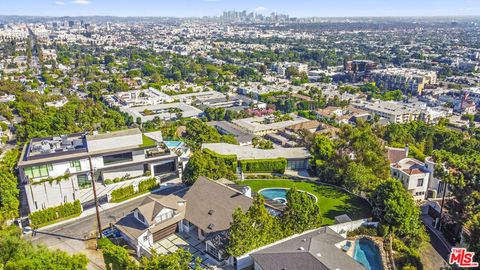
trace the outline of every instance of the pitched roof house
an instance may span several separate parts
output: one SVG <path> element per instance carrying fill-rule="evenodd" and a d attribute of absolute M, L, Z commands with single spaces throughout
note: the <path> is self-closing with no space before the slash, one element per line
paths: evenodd
<path fill-rule="evenodd" d="M 139 207 L 135 209 L 129 214 L 117 222 L 115 226 L 120 232 L 122 236 L 130 245 L 136 249 L 137 255 L 148 254 L 154 243 L 175 233 L 180 222 L 184 219 L 186 207 L 186 200 L 175 195 L 161 196 L 152 195 L 145 198 Z"/>
<path fill-rule="evenodd" d="M 254 261 L 255 269 L 262 270 L 278 270 L 282 269 L 295 270 L 331 270 L 335 269 L 364 270 L 365 268 L 344 252 L 340 248 L 345 239 L 339 234 L 328 227 L 323 227 L 317 230 L 307 232 L 293 238 L 281 240 L 275 244 L 266 247 L 250 254 Z"/>

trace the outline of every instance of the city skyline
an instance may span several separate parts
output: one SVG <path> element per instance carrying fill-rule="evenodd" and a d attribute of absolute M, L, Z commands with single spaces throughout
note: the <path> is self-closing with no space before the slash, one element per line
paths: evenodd
<path fill-rule="evenodd" d="M 167 1 L 154 1 L 143 0 L 133 1 L 93 0 L 27 0 L 21 1 L 5 0 L 0 15 L 52 16 L 131 16 L 136 17 L 140 16 L 159 17 L 165 16 L 172 17 L 187 17 L 220 16 L 223 11 L 236 10 L 243 10 L 263 14 L 269 14 L 273 12 L 289 15 L 293 17 L 364 17 L 423 16 L 475 16 L 480 15 L 480 1 L 470 0 L 455 1 L 451 0 L 432 0 L 418 1 L 408 0 L 394 3 L 377 0 L 354 1 L 350 0 L 330 1 L 319 1 L 301 0 L 293 2 L 289 1 L 255 0 L 238 1 L 234 0 L 183 0 L 175 2 Z"/>

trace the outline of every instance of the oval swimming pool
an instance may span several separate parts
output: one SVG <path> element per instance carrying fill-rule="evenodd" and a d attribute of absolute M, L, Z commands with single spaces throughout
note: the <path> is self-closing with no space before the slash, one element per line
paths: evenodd
<path fill-rule="evenodd" d="M 355 241 L 354 259 L 362 265 L 368 270 L 383 270 L 383 267 L 381 259 L 378 248 L 371 240 L 365 239 L 360 239 Z"/>
<path fill-rule="evenodd" d="M 277 201 L 283 204 L 286 204 L 287 202 L 286 196 L 289 189 L 287 188 L 267 188 L 260 190 L 258 193 L 268 199 Z M 307 194 L 308 194 L 314 198 L 315 202 L 319 201 L 318 200 L 316 196 L 312 194 L 307 192 Z M 299 191 L 304 192 L 306 191 L 299 190 Z"/>

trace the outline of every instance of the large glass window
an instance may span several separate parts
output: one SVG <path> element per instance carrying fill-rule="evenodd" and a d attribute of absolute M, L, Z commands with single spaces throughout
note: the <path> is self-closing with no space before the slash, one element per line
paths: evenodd
<path fill-rule="evenodd" d="M 103 159 L 104 165 L 108 165 L 125 162 L 132 161 L 133 159 L 133 157 L 132 152 L 128 152 L 126 153 L 122 153 L 110 155 L 103 156 Z"/>
<path fill-rule="evenodd" d="M 49 171 L 51 171 L 53 170 L 53 166 L 50 164 L 46 165 L 44 165 L 28 167 L 24 169 L 24 172 L 26 176 L 32 179 L 32 178 L 47 177 L 49 176 Z"/>
<path fill-rule="evenodd" d="M 91 187 L 91 181 L 88 179 L 88 175 L 86 174 L 80 174 L 82 175 L 77 175 L 78 186 L 82 189 L 88 188 Z"/>
<path fill-rule="evenodd" d="M 73 160 L 75 161 L 70 161 L 70 166 L 71 168 L 75 168 L 76 171 L 81 171 L 81 165 L 79 160 Z"/>

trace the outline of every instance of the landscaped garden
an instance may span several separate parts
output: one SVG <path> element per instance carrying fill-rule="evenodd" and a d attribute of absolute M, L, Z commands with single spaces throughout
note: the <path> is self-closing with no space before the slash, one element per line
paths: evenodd
<path fill-rule="evenodd" d="M 346 214 L 353 220 L 364 218 L 371 217 L 371 208 L 367 201 L 361 198 L 351 194 L 337 187 L 310 182 L 306 182 L 290 180 L 246 180 L 237 183 L 241 185 L 247 185 L 251 187 L 253 191 L 257 192 L 260 190 L 267 188 L 291 188 L 295 186 L 298 190 L 306 191 L 314 195 L 318 198 L 317 204 L 318 204 L 323 215 L 323 225 L 330 225 L 334 223 L 334 218 L 339 215 Z"/>

